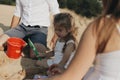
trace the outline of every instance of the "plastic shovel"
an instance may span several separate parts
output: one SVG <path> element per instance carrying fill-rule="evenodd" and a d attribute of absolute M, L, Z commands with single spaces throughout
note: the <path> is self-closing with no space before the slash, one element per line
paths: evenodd
<path fill-rule="evenodd" d="M 30 46 L 33 50 L 38 59 L 38 60 L 42 60 L 42 59 L 39 55 L 39 53 L 33 43 L 29 38 L 28 41 Z"/>

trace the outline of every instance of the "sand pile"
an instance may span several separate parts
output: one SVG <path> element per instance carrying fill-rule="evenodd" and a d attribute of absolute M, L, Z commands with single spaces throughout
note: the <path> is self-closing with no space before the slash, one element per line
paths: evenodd
<path fill-rule="evenodd" d="M 22 68 L 21 63 L 21 58 L 17 59 L 13 60 L 15 59 L 12 59 L 8 58 L 6 54 L 2 51 L 0 51 L 0 80 L 23 80 L 23 79 L 25 76 L 25 72 Z"/>

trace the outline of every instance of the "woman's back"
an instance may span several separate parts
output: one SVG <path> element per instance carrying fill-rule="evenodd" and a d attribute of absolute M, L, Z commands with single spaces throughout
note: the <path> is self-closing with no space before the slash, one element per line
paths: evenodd
<path fill-rule="evenodd" d="M 92 23 L 92 25 L 93 29 L 94 27 L 93 32 L 95 31 L 95 33 L 94 33 L 97 37 L 96 46 L 97 44 L 97 53 L 104 53 L 113 51 L 120 50 L 120 20 L 116 19 L 112 16 L 110 15 L 105 15 L 107 16 L 102 16 L 100 17 Z"/>
<path fill-rule="evenodd" d="M 120 50 L 120 25 L 116 24 L 116 26 L 112 34 L 111 35 L 110 39 L 108 41 L 106 46 L 104 50 L 104 52 L 109 52 L 113 51 Z M 107 33 L 107 32 L 106 31 L 106 33 Z"/>
<path fill-rule="evenodd" d="M 107 43 L 103 52 L 101 53 L 97 53 L 95 60 L 95 63 L 94 64 L 89 70 L 85 76 L 83 80 L 120 80 L 120 26 L 118 25 L 117 24 L 109 39 Z"/>

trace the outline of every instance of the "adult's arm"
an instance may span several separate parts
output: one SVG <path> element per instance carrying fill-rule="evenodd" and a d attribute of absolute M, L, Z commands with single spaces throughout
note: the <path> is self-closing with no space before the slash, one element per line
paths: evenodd
<path fill-rule="evenodd" d="M 13 28 L 15 27 L 19 24 L 21 15 L 22 10 L 22 6 L 21 5 L 20 0 L 16 0 L 16 5 L 15 10 L 11 23 L 10 27 Z"/>
<path fill-rule="evenodd" d="M 20 21 L 20 17 L 18 17 L 14 15 L 11 22 L 11 28 L 12 28 L 16 27 L 19 23 Z"/>
<path fill-rule="evenodd" d="M 56 0 L 46 0 L 49 6 L 50 12 L 54 13 L 52 14 L 54 15 L 60 12 L 59 7 L 58 1 Z"/>

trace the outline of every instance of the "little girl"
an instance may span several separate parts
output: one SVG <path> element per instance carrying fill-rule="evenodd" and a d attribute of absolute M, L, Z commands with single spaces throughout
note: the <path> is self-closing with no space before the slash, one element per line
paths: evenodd
<path fill-rule="evenodd" d="M 43 67 L 47 68 L 54 64 L 58 64 L 60 68 L 64 68 L 63 69 L 67 68 L 67 67 L 69 64 L 74 55 L 74 54 L 76 47 L 76 38 L 74 37 L 77 30 L 77 28 L 75 26 L 74 20 L 72 16 L 68 13 L 60 13 L 56 15 L 55 14 L 53 25 L 54 23 L 54 30 L 56 34 L 58 37 L 58 39 L 57 40 L 53 51 L 49 53 L 45 53 L 43 56 L 43 54 L 41 55 L 42 57 L 45 56 L 45 59 L 40 60 L 42 61 L 38 60 L 36 64 Z M 51 59 L 52 54 L 53 56 Z"/>

